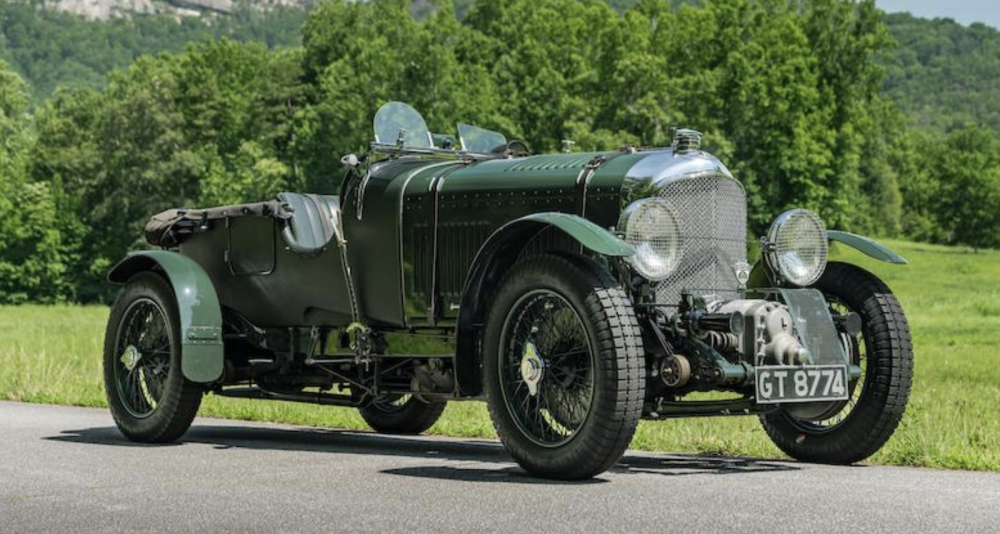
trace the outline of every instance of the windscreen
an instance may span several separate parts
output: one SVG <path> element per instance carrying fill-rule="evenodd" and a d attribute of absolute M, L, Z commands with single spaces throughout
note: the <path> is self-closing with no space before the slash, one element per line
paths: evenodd
<path fill-rule="evenodd" d="M 422 116 L 410 105 L 400 102 L 389 102 L 381 107 L 375 116 L 374 121 L 375 143 L 389 145 L 399 145 L 403 148 L 432 148 L 432 142 L 429 130 Z"/>
<path fill-rule="evenodd" d="M 458 131 L 462 149 L 467 152 L 487 154 L 492 152 L 497 148 L 505 146 L 507 143 L 506 137 L 500 133 L 464 123 L 458 123 Z"/>

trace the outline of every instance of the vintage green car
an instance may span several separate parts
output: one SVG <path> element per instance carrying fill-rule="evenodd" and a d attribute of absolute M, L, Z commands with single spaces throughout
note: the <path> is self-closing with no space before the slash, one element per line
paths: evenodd
<path fill-rule="evenodd" d="M 856 265 L 827 262 L 829 242 L 837 241 L 886 262 L 905 263 L 896 253 L 864 237 L 826 229 L 817 215 L 802 209 L 781 214 L 760 243 L 760 262 L 748 263 L 745 190 L 720 161 L 700 149 L 700 133 L 677 129 L 672 147 L 530 156 L 524 144 L 487 130 L 460 123 L 457 137 L 433 134 L 412 106 L 391 101 L 374 117 L 375 139 L 368 154 L 343 157 L 346 174 L 338 196 L 286 193 L 266 202 L 204 209 L 175 209 L 154 216 L 146 228 L 147 240 L 159 249 L 134 252 L 111 270 L 109 281 L 122 285 L 107 326 L 104 362 L 106 389 L 114 420 L 127 438 L 147 443 L 178 440 L 190 426 L 204 394 L 354 407 L 380 433 L 419 433 L 434 425 L 449 401 L 485 400 L 502 444 L 526 471 L 544 477 L 581 480 L 609 469 L 626 450 L 641 419 L 755 414 L 778 447 L 797 460 L 847 464 L 869 457 L 890 438 L 905 411 L 912 375 L 912 341 L 901 306 L 885 283 Z"/>

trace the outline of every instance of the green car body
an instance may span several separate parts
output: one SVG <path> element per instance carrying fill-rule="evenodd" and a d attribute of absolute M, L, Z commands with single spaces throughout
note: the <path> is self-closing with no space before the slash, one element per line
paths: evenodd
<path fill-rule="evenodd" d="M 179 320 L 181 372 L 187 381 L 220 395 L 365 407 L 385 399 L 413 396 L 426 403 L 488 397 L 484 363 L 491 310 L 507 273 L 534 256 L 585 258 L 620 285 L 643 332 L 646 417 L 767 413 L 775 408 L 754 401 L 754 364 L 723 355 L 721 346 L 744 347 L 742 320 L 771 320 L 752 308 L 771 299 L 798 321 L 814 316 L 823 324 L 807 352 L 805 334 L 788 342 L 809 365 L 839 365 L 853 382 L 863 370 L 847 361 L 834 328 L 842 334 L 851 330 L 807 292 L 785 279 L 779 259 L 746 265 L 746 202 L 742 187 L 719 160 L 698 149 L 696 133 L 683 129 L 671 148 L 527 156 L 515 143 L 473 151 L 435 148 L 401 126 L 391 131 L 395 144 L 379 138 L 379 117 L 373 151 L 363 157 L 345 156 L 346 175 L 339 196 L 284 194 L 268 202 L 218 208 L 174 210 L 156 217 L 147 228 L 147 238 L 163 250 L 134 252 L 111 271 L 109 280 L 124 285 L 141 273 L 158 273 L 173 288 Z M 638 205 L 651 198 L 673 230 L 647 243 L 625 229 Z M 885 262 L 906 263 L 899 255 L 867 238 L 832 230 L 822 238 L 837 241 Z M 673 273 L 661 280 L 646 279 L 637 265 L 657 247 L 670 251 Z M 683 402 L 685 393 L 714 389 L 743 392 L 742 398 L 721 402 Z M 657 374 L 679 370 L 691 376 L 674 391 L 660 382 Z M 379 376 L 379 372 L 413 361 L 413 374 Z M 831 403 L 814 402 L 787 409 L 792 414 L 812 413 Z M 535 348 L 531 343 L 519 372 L 528 377 Z M 673 348 L 692 361 L 674 369 Z M 117 344 L 109 357 L 126 361 Z"/>
<path fill-rule="evenodd" d="M 621 213 L 622 184 L 627 171 L 656 152 L 630 154 L 620 151 L 532 156 L 517 159 L 461 162 L 429 160 L 422 158 L 389 160 L 372 170 L 362 196 L 361 183 L 349 185 L 343 209 L 345 232 L 349 241 L 363 243 L 350 257 L 365 316 L 374 326 L 403 327 L 470 326 L 484 314 L 481 298 L 488 294 L 489 277 L 507 269 L 518 250 L 542 233 L 567 251 L 579 246 L 605 257 L 627 257 L 634 251 L 612 231 Z M 334 246 L 304 260 L 282 248 L 279 220 L 245 221 L 237 215 L 228 222 L 229 233 L 204 234 L 184 243 L 178 251 L 142 251 L 133 253 L 110 272 L 109 281 L 122 284 L 139 270 L 161 269 L 180 285 L 174 288 L 199 295 L 181 308 L 205 317 L 196 323 L 202 328 L 222 329 L 220 305 L 247 311 L 261 327 L 347 327 L 351 319 L 341 261 Z M 831 230 L 830 237 L 874 258 L 891 263 L 906 264 L 898 254 L 868 238 Z M 275 257 L 265 262 L 272 267 L 233 274 L 230 264 L 240 259 L 241 245 Z M 196 366 L 206 370 L 185 373 L 191 381 L 210 383 L 221 378 L 222 352 L 218 350 L 195 359 L 212 361 Z M 317 301 L 313 286 L 298 282 L 319 279 L 327 286 Z M 595 168 L 588 184 L 581 183 L 580 176 L 592 164 Z M 247 239 L 239 241 L 243 225 L 253 226 Z M 221 248 L 230 250 L 231 258 L 216 253 Z M 319 316 L 307 312 L 318 310 L 330 312 Z M 301 285 L 304 293 L 288 293 Z M 224 295 L 220 300 L 214 288 L 218 286 Z"/>

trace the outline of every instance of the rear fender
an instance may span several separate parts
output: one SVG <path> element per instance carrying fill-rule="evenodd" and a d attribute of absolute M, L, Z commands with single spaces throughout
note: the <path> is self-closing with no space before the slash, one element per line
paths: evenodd
<path fill-rule="evenodd" d="M 222 314 L 216 290 L 204 269 L 193 260 L 176 252 L 160 250 L 133 252 L 113 268 L 108 275 L 108 281 L 121 285 L 140 272 L 155 271 L 163 274 L 173 288 L 177 303 L 180 321 L 182 373 L 187 380 L 201 384 L 217 382 L 222 376 L 224 368 L 224 350 L 222 336 Z"/>
<path fill-rule="evenodd" d="M 462 396 L 476 396 L 482 394 L 482 331 L 489 308 L 491 290 L 499 285 L 504 275 L 515 262 L 523 249 L 532 237 L 549 228 L 555 227 L 595 254 L 608 257 L 625 257 L 634 254 L 634 248 L 609 231 L 580 216 L 562 213 L 547 212 L 529 215 L 510 222 L 494 232 L 479 250 L 466 280 L 459 312 L 456 360 L 456 375 Z"/>

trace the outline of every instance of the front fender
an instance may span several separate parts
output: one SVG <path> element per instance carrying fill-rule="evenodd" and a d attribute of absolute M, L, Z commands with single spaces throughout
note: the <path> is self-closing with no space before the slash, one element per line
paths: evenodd
<path fill-rule="evenodd" d="M 522 250 L 532 237 L 550 227 L 558 228 L 585 248 L 599 255 L 613 257 L 625 257 L 634 254 L 634 248 L 609 231 L 580 216 L 554 212 L 544 212 L 525 216 L 510 222 L 495 231 L 479 249 L 466 280 L 459 312 L 456 363 L 456 374 L 461 392 L 465 396 L 479 395 L 482 390 L 481 375 L 482 347 L 479 341 L 480 332 L 488 310 L 489 289 L 499 284 L 503 276 L 514 263 Z"/>
<path fill-rule="evenodd" d="M 633 255 L 635 251 L 633 247 L 609 231 L 580 216 L 556 212 L 546 212 L 528 215 L 509 223 L 495 232 L 486 245 L 496 236 L 516 225 L 534 222 L 557 227 L 589 250 L 602 255 L 616 257 L 624 257 Z"/>
<path fill-rule="evenodd" d="M 113 268 L 108 275 L 108 281 L 117 284 L 123 284 L 136 274 L 145 271 L 158 271 L 163 273 L 173 288 L 178 308 L 180 323 L 182 372 L 185 378 L 195 383 L 210 383 L 218 381 L 222 376 L 224 368 L 224 351 L 222 333 L 223 324 L 220 304 L 215 288 L 204 269 L 193 260 L 176 252 L 160 250 L 133 252 Z"/>
<path fill-rule="evenodd" d="M 866 237 L 846 232 L 833 230 L 827 231 L 828 240 L 842 243 L 851 247 L 871 257 L 884 262 L 903 265 L 908 264 L 907 260 L 889 248 Z"/>
<path fill-rule="evenodd" d="M 828 230 L 827 235 L 829 241 L 842 243 L 855 249 L 875 259 L 885 262 L 900 265 L 908 264 L 907 260 L 889 248 L 867 237 L 842 231 Z M 755 263 L 746 287 L 753 288 L 774 287 L 778 284 L 762 258 Z"/>

